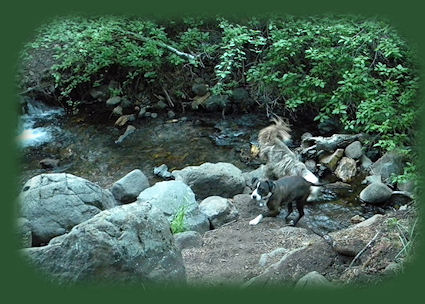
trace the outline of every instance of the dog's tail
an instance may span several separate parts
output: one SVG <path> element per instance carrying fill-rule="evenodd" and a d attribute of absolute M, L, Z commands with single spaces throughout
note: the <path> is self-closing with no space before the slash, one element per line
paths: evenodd
<path fill-rule="evenodd" d="M 276 139 L 283 141 L 287 140 L 291 137 L 289 133 L 291 130 L 288 124 L 279 117 L 277 115 L 274 119 L 273 117 L 271 121 L 275 123 L 271 125 L 262 129 L 259 133 L 258 139 L 260 147 L 271 146 L 276 144 Z"/>

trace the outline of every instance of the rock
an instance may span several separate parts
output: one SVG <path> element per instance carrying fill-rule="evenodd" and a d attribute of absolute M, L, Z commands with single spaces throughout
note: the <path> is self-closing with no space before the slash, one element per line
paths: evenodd
<path fill-rule="evenodd" d="M 120 127 L 121 127 L 127 124 L 127 123 L 135 120 L 135 118 L 134 114 L 131 114 L 127 115 L 123 115 L 118 118 L 115 123 L 115 126 Z"/>
<path fill-rule="evenodd" d="M 17 228 L 18 238 L 20 241 L 20 248 L 27 248 L 32 246 L 32 233 L 30 223 L 26 218 L 21 217 L 17 219 Z"/>
<path fill-rule="evenodd" d="M 268 253 L 265 253 L 261 255 L 259 260 L 259 264 L 261 267 L 265 267 L 268 264 L 270 264 L 270 260 L 272 260 L 276 258 L 277 257 L 279 257 L 279 260 L 284 255 L 289 252 L 289 250 L 285 248 L 280 247 Z"/>
<path fill-rule="evenodd" d="M 204 96 L 208 91 L 208 85 L 207 85 L 203 83 L 196 83 L 192 85 L 192 91 L 198 96 Z"/>
<path fill-rule="evenodd" d="M 261 165 L 261 166 L 254 170 L 249 172 L 244 172 L 243 175 L 246 185 L 252 186 L 251 183 L 251 182 L 254 177 L 258 179 L 261 179 L 266 178 L 266 167 L 263 165 Z"/>
<path fill-rule="evenodd" d="M 344 150 L 342 149 L 337 149 L 333 154 L 324 156 L 319 159 L 320 163 L 322 163 L 323 164 L 333 172 L 337 166 L 338 163 L 342 157 L 344 153 Z"/>
<path fill-rule="evenodd" d="M 167 105 L 163 100 L 159 100 L 156 104 L 153 105 L 153 108 L 159 111 L 160 111 L 166 108 L 167 106 Z"/>
<path fill-rule="evenodd" d="M 142 171 L 138 169 L 135 169 L 113 184 L 111 188 L 111 191 L 117 201 L 121 202 L 121 204 L 125 204 L 130 203 L 135 201 L 140 193 L 144 190 L 149 187 L 149 183 L 148 178 L 144 175 Z"/>
<path fill-rule="evenodd" d="M 146 107 L 142 107 L 139 112 L 138 114 L 138 118 L 140 118 L 144 117 L 147 111 L 147 108 Z"/>
<path fill-rule="evenodd" d="M 355 160 L 352 159 L 347 157 L 343 157 L 338 164 L 338 165 L 335 171 L 335 175 L 339 178 L 344 182 L 350 182 L 352 178 L 356 175 L 357 171 L 356 168 L 356 164 Z"/>
<path fill-rule="evenodd" d="M 210 225 L 207 217 L 200 212 L 198 205 L 195 199 L 195 195 L 190 187 L 189 187 L 184 183 L 180 181 L 166 181 L 162 182 L 159 182 L 151 187 L 146 189 L 140 193 L 137 199 L 140 202 L 149 202 L 162 211 L 171 224 L 177 212 L 181 210 L 181 208 L 185 208 L 184 226 L 185 230 L 194 230 L 202 233 L 208 230 Z"/>
<path fill-rule="evenodd" d="M 325 241 L 321 240 L 308 245 L 291 250 L 287 253 L 277 262 L 268 267 L 264 272 L 245 283 L 243 287 L 252 286 L 275 286 L 276 283 L 283 284 L 290 284 L 293 282 L 298 280 L 305 275 L 313 271 L 325 273 L 337 264 L 338 259 L 338 255 Z"/>
<path fill-rule="evenodd" d="M 89 219 L 101 211 L 115 206 L 116 202 L 110 191 L 102 189 L 97 185 L 87 180 L 70 174 L 62 173 L 54 173 L 50 174 L 43 174 L 35 176 L 25 183 L 19 197 L 20 215 L 28 219 L 33 235 L 33 241 L 35 245 L 48 242 L 51 238 L 66 233 L 74 226 Z"/>
<path fill-rule="evenodd" d="M 158 116 L 158 114 L 156 113 L 151 113 L 150 116 L 151 118 L 156 119 Z"/>
<path fill-rule="evenodd" d="M 118 106 L 121 102 L 121 97 L 117 96 L 112 96 L 114 97 L 110 97 L 106 102 L 106 106 L 110 107 L 114 107 Z"/>
<path fill-rule="evenodd" d="M 318 137 L 306 137 L 302 142 L 302 147 L 310 147 L 316 145 L 317 151 L 322 150 L 329 152 L 333 152 L 339 148 L 344 148 L 351 143 L 359 139 L 360 135 L 358 134 L 353 135 L 349 134 L 335 134 L 329 137 L 316 136 Z"/>
<path fill-rule="evenodd" d="M 360 196 L 359 196 L 362 201 L 373 204 L 379 204 L 389 200 L 393 192 L 389 187 L 382 183 L 372 183 L 360 192 Z"/>
<path fill-rule="evenodd" d="M 58 167 L 60 161 L 58 159 L 46 158 L 39 161 L 40 166 L 44 169 L 52 169 Z"/>
<path fill-rule="evenodd" d="M 162 165 L 153 169 L 153 173 L 158 176 L 165 179 L 169 179 L 172 178 L 172 174 L 168 171 L 168 169 L 167 165 L 163 164 Z"/>
<path fill-rule="evenodd" d="M 90 219 L 74 227 L 68 234 L 52 239 L 47 246 L 27 249 L 23 249 L 23 252 L 36 267 L 48 274 L 53 279 L 62 284 L 68 284 L 83 282 L 135 283 L 139 284 L 157 282 L 162 283 L 184 282 L 186 278 L 185 269 L 180 251 L 176 248 L 169 224 L 161 212 L 149 203 L 134 203 L 113 208 L 102 212 Z"/>
<path fill-rule="evenodd" d="M 313 159 L 309 159 L 304 162 L 304 165 L 305 163 L 307 169 L 313 173 L 315 173 L 317 170 L 316 163 Z"/>
<path fill-rule="evenodd" d="M 133 102 L 132 102 L 126 98 L 125 97 L 121 99 L 121 105 L 123 109 L 124 110 L 128 110 L 125 112 L 129 112 L 127 111 L 134 108 L 134 106 Z"/>
<path fill-rule="evenodd" d="M 90 96 L 94 99 L 99 99 L 105 97 L 105 88 L 103 87 L 98 87 L 96 88 L 92 88 L 89 92 Z M 107 91 L 107 86 L 106 89 Z"/>
<path fill-rule="evenodd" d="M 119 137 L 115 142 L 115 144 L 120 144 L 131 134 L 135 132 L 136 128 L 134 126 L 130 125 L 128 125 L 125 132 L 121 135 Z"/>
<path fill-rule="evenodd" d="M 174 235 L 175 244 L 179 250 L 190 248 L 202 247 L 202 239 L 200 233 L 195 231 L 184 231 L 186 232 L 179 233 Z"/>
<path fill-rule="evenodd" d="M 171 119 L 175 117 L 177 115 L 171 110 L 170 109 L 167 113 L 168 118 Z"/>
<path fill-rule="evenodd" d="M 226 223 L 230 222 L 238 218 L 239 214 L 237 210 L 231 201 L 226 198 L 224 198 L 217 196 L 206 197 L 199 205 L 199 208 L 201 212 L 207 216 L 213 228 L 217 228 L 221 226 Z"/>
<path fill-rule="evenodd" d="M 397 189 L 401 191 L 405 191 L 410 193 L 413 194 L 415 193 L 416 184 L 415 181 L 411 180 L 405 182 L 401 182 L 397 183 Z"/>
<path fill-rule="evenodd" d="M 240 169 L 229 163 L 223 163 L 205 163 L 199 166 L 189 166 L 181 170 L 174 170 L 172 173 L 176 180 L 180 180 L 187 184 L 195 192 L 197 199 L 203 199 L 209 196 L 216 195 L 223 197 L 230 197 L 243 192 L 245 185 L 245 180 Z"/>
<path fill-rule="evenodd" d="M 315 288 L 332 287 L 333 285 L 332 283 L 328 281 L 325 277 L 316 271 L 313 271 L 308 273 L 298 280 L 298 281 L 295 286 L 295 288 Z"/>
<path fill-rule="evenodd" d="M 361 141 L 354 141 L 345 148 L 345 156 L 348 156 L 346 157 L 354 159 L 356 160 L 360 158 L 363 155 L 362 146 L 360 142 Z"/>
<path fill-rule="evenodd" d="M 123 110 L 121 106 L 119 106 L 115 107 L 112 111 L 112 115 L 115 116 L 121 117 L 123 113 Z"/>
<path fill-rule="evenodd" d="M 371 169 L 370 168 L 372 164 L 372 161 L 365 155 L 363 154 L 361 157 L 360 161 L 361 163 L 361 168 L 365 170 Z"/>
<path fill-rule="evenodd" d="M 356 215 L 354 216 L 350 219 L 351 223 L 356 224 L 364 221 L 365 219 L 365 218 L 359 215 Z"/>
<path fill-rule="evenodd" d="M 380 183 L 382 182 L 381 176 L 379 175 L 369 175 L 371 176 L 367 176 L 362 182 L 362 184 Z"/>
<path fill-rule="evenodd" d="M 329 235 L 332 239 L 334 243 L 333 247 L 335 251 L 342 255 L 346 256 L 355 257 L 371 240 L 375 236 L 376 232 L 376 228 L 383 220 L 383 215 L 377 214 L 370 218 L 357 224 L 345 229 L 330 233 Z"/>
<path fill-rule="evenodd" d="M 403 160 L 403 156 L 395 152 L 387 152 L 380 158 L 376 162 L 372 164 L 371 170 L 372 174 L 381 175 L 383 182 L 388 183 L 392 174 L 397 175 L 403 174 L 404 169 Z"/>

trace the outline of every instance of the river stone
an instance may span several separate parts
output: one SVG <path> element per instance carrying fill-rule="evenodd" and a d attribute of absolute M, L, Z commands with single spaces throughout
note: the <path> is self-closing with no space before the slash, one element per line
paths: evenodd
<path fill-rule="evenodd" d="M 185 232 L 178 233 L 174 235 L 175 244 L 179 250 L 190 248 L 201 247 L 202 245 L 202 238 L 200 233 L 196 231 L 183 231 Z"/>
<path fill-rule="evenodd" d="M 26 218 L 21 217 L 17 219 L 17 230 L 18 238 L 20 241 L 20 247 L 23 248 L 27 248 L 32 246 L 32 233 L 30 223 Z"/>
<path fill-rule="evenodd" d="M 238 218 L 239 214 L 237 210 L 231 201 L 226 198 L 221 197 L 217 196 L 206 197 L 199 205 L 199 208 L 201 212 L 205 214 L 208 218 L 213 228 L 217 228 L 221 226 L 226 223 L 230 222 Z"/>
<path fill-rule="evenodd" d="M 381 175 L 383 182 L 389 182 L 389 178 L 393 175 L 398 175 L 402 174 L 404 169 L 403 162 L 403 156 L 395 152 L 387 152 L 380 158 L 374 163 L 373 163 L 371 168 L 372 174 Z"/>
<path fill-rule="evenodd" d="M 350 182 L 351 180 L 356 174 L 357 173 L 356 164 L 355 160 L 347 157 L 343 157 L 338 164 L 338 165 L 335 171 L 335 175 L 339 178 L 344 182 Z"/>
<path fill-rule="evenodd" d="M 157 183 L 151 187 L 144 190 L 140 193 L 137 199 L 140 202 L 151 202 L 156 207 L 162 211 L 169 221 L 171 223 L 179 210 L 184 207 L 185 211 L 184 226 L 185 230 L 194 230 L 202 233 L 209 230 L 209 222 L 207 217 L 200 212 L 198 204 L 195 199 L 195 195 L 191 189 L 191 188 L 181 181 L 165 181 Z"/>
<path fill-rule="evenodd" d="M 110 97 L 106 102 L 106 105 L 109 107 L 114 107 L 118 106 L 121 102 L 121 97 L 117 96 L 112 96 L 114 97 Z"/>
<path fill-rule="evenodd" d="M 382 183 L 372 183 L 360 192 L 360 199 L 365 202 L 373 204 L 379 204 L 389 200 L 393 192 L 389 187 Z"/>
<path fill-rule="evenodd" d="M 43 174 L 35 176 L 25 183 L 19 197 L 20 215 L 28 219 L 33 235 L 33 241 L 37 244 L 48 242 L 53 237 L 66 233 L 74 226 L 89 219 L 101 211 L 115 206 L 116 202 L 110 191 L 103 189 L 97 185 L 85 179 L 70 174 L 62 173 L 54 173 L 50 174 Z"/>
<path fill-rule="evenodd" d="M 356 160 L 360 158 L 363 155 L 361 142 L 359 141 L 354 141 L 354 142 L 348 145 L 345 149 L 345 155 L 349 158 L 355 159 Z"/>
<path fill-rule="evenodd" d="M 229 163 L 224 163 L 221 162 L 217 163 L 205 163 L 199 166 L 189 166 L 181 170 L 174 170 L 172 173 L 176 180 L 180 180 L 187 184 L 195 193 L 197 198 L 201 200 L 209 196 L 217 195 L 223 197 L 232 197 L 235 195 L 243 192 L 245 185 L 245 180 L 241 170 Z"/>
<path fill-rule="evenodd" d="M 169 224 L 161 211 L 148 203 L 134 203 L 117 207 L 101 212 L 92 218 L 74 227 L 68 234 L 52 239 L 47 246 L 27 249 L 23 249 L 23 253 L 27 256 L 34 265 L 50 275 L 52 279 L 64 284 L 89 281 L 98 282 L 122 282 L 147 283 L 153 282 L 168 283 L 186 280 L 185 270 L 181 254 L 175 245 Z"/>
<path fill-rule="evenodd" d="M 136 129 L 137 128 L 132 125 L 128 125 L 124 133 L 118 137 L 118 138 L 115 142 L 115 144 L 120 144 L 125 140 L 129 138 L 129 135 L 133 134 L 136 130 Z"/>
<path fill-rule="evenodd" d="M 330 155 L 325 156 L 319 159 L 320 163 L 322 163 L 323 164 L 333 172 L 337 166 L 338 162 L 339 162 L 343 155 L 344 151 L 343 149 L 337 149 L 335 152 Z"/>
<path fill-rule="evenodd" d="M 135 169 L 116 182 L 112 186 L 111 191 L 117 201 L 121 202 L 123 204 L 134 202 L 142 191 L 149 187 L 149 183 L 148 179 L 141 170 Z"/>
<path fill-rule="evenodd" d="M 333 286 L 331 282 L 330 282 L 322 275 L 316 271 L 313 271 L 308 273 L 298 280 L 298 281 L 295 286 L 295 288 L 314 288 L 331 287 Z"/>

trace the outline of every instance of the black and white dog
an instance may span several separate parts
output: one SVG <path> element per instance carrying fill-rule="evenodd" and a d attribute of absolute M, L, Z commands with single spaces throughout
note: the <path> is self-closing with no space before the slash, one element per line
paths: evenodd
<path fill-rule="evenodd" d="M 287 176 L 276 181 L 266 180 L 259 180 L 253 177 L 252 184 L 255 188 L 251 194 L 251 198 L 257 201 L 261 207 L 266 203 L 267 204 L 268 210 L 255 218 L 248 223 L 251 225 L 256 225 L 265 217 L 276 217 L 280 212 L 282 207 L 287 204 L 288 213 L 285 218 L 286 222 L 293 209 L 292 203 L 295 202 L 299 214 L 293 223 L 294 227 L 304 214 L 304 205 L 311 192 L 311 188 L 313 185 L 318 186 L 324 185 L 310 182 L 300 176 Z"/>

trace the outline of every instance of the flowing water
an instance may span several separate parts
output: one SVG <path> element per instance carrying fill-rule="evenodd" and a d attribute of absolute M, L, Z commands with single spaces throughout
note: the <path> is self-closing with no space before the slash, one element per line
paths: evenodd
<path fill-rule="evenodd" d="M 143 171 L 152 184 L 163 179 L 153 175 L 153 169 L 163 164 L 167 165 L 170 171 L 192 165 L 199 165 L 205 162 L 230 162 L 243 171 L 251 171 L 259 166 L 259 162 L 250 158 L 251 144 L 256 142 L 258 131 L 270 122 L 262 115 L 248 114 L 224 118 L 210 114 L 182 117 L 170 120 L 160 118 L 139 120 L 135 123 L 136 131 L 130 135 L 120 145 L 114 142 L 124 131 L 113 127 L 113 122 L 102 123 L 88 116 L 69 117 L 60 109 L 50 108 L 38 103 L 30 103 L 26 114 L 21 116 L 19 143 L 21 147 L 21 185 L 35 175 L 48 172 L 66 172 L 85 178 L 108 189 L 114 182 L 136 168 Z M 306 206 L 306 216 L 316 229 L 327 232 L 347 227 L 350 223 L 350 218 L 357 214 L 367 217 L 373 215 L 360 204 L 357 197 L 360 190 L 360 183 L 356 182 L 352 190 L 337 196 L 331 195 L 323 202 Z M 59 166 L 53 169 L 42 169 L 39 162 L 44 158 L 60 159 Z M 304 131 L 308 131 L 308 126 L 303 126 L 303 130 L 298 127 L 293 137 L 295 143 Z"/>

